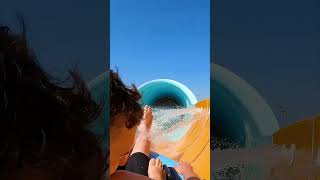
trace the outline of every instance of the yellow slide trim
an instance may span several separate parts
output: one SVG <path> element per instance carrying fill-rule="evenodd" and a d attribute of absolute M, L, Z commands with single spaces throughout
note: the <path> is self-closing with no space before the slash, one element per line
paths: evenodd
<path fill-rule="evenodd" d="M 203 113 L 200 115 L 196 115 L 195 119 L 193 123 L 187 133 L 183 136 L 179 142 L 171 143 L 166 143 L 162 145 L 158 145 L 157 147 L 153 147 L 153 151 L 158 152 L 156 153 L 162 154 L 174 160 L 179 161 L 183 161 L 190 162 L 194 170 L 201 179 L 210 180 L 210 102 L 209 98 L 199 102 L 195 106 L 204 110 L 208 112 L 207 114 Z M 169 151 L 174 147 L 177 154 L 173 154 Z"/>

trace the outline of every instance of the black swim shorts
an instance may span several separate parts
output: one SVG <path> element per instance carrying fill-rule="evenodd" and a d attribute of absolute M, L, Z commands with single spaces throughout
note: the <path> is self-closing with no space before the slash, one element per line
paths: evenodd
<path fill-rule="evenodd" d="M 151 158 L 141 152 L 137 152 L 128 157 L 127 165 L 124 167 L 124 171 L 125 170 L 142 175 L 147 176 L 148 176 L 148 167 L 150 159 Z"/>

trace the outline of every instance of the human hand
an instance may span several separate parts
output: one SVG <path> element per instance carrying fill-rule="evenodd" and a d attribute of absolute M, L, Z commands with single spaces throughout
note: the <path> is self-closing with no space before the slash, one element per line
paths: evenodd
<path fill-rule="evenodd" d="M 174 168 L 178 173 L 183 175 L 185 179 L 187 179 L 191 177 L 198 177 L 194 171 L 193 172 L 193 167 L 189 164 L 191 163 L 180 161 L 178 166 L 174 167 Z"/>

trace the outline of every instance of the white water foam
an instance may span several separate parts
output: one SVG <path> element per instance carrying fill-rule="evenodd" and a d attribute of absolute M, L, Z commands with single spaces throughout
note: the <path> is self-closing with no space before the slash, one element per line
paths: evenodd
<path fill-rule="evenodd" d="M 195 118 L 196 113 L 202 112 L 201 111 L 201 110 L 197 108 L 180 108 L 174 109 L 170 108 L 153 108 L 153 112 L 154 116 L 153 124 L 151 128 L 151 134 L 153 141 L 153 143 L 162 142 L 174 142 L 179 140 L 187 132 Z"/>
<path fill-rule="evenodd" d="M 237 180 L 252 180 L 269 179 L 290 179 L 301 176 L 306 177 L 320 177 L 320 167 L 317 159 L 320 159 L 320 153 L 317 154 L 317 158 L 313 158 L 312 157 L 310 151 L 306 150 L 296 150 L 295 145 L 287 146 L 268 145 L 246 148 L 239 148 L 237 144 L 233 144 L 222 140 L 219 142 L 213 142 L 216 148 L 211 151 L 211 179 L 218 180 L 224 180 L 228 179 Z M 219 146 L 224 148 L 226 149 L 220 149 Z M 212 140 L 216 141 L 218 140 L 214 139 Z"/>

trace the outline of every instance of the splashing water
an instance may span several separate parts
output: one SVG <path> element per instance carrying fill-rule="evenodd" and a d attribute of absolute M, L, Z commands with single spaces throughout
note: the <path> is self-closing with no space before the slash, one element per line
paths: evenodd
<path fill-rule="evenodd" d="M 240 148 L 237 144 L 226 141 L 213 138 L 214 146 L 215 147 L 211 152 L 211 169 L 212 175 L 211 179 L 218 180 L 232 179 L 236 180 L 267 179 L 269 178 L 274 179 L 292 179 L 292 177 L 316 177 L 314 176 L 320 177 L 320 164 L 317 164 L 317 159 L 320 159 L 320 149 L 318 155 L 319 156 L 315 161 L 310 154 L 310 151 L 301 149 L 297 150 L 294 145 L 288 146 L 268 145 L 246 148 Z"/>
<path fill-rule="evenodd" d="M 201 110 L 197 108 L 174 108 L 176 109 L 168 108 L 153 108 L 154 119 L 153 124 L 151 129 L 151 133 L 153 141 L 154 144 L 166 142 L 175 142 L 182 138 L 183 136 L 188 130 L 190 128 L 195 116 L 195 114 L 201 112 Z"/>
<path fill-rule="evenodd" d="M 167 108 L 160 107 L 162 108 L 156 107 L 158 108 L 153 108 L 154 116 L 153 123 L 151 129 L 151 135 L 152 141 L 151 150 L 159 153 L 168 157 L 173 160 L 178 161 L 181 157 L 187 145 L 191 143 L 187 135 L 194 126 L 194 124 L 198 124 L 199 120 L 207 119 L 210 115 L 210 112 L 206 109 L 199 108 L 195 107 L 189 108 L 172 108 L 166 107 Z M 205 128 L 206 123 L 202 126 L 196 127 L 201 128 Z M 196 139 L 200 137 L 194 135 L 192 136 Z"/>

